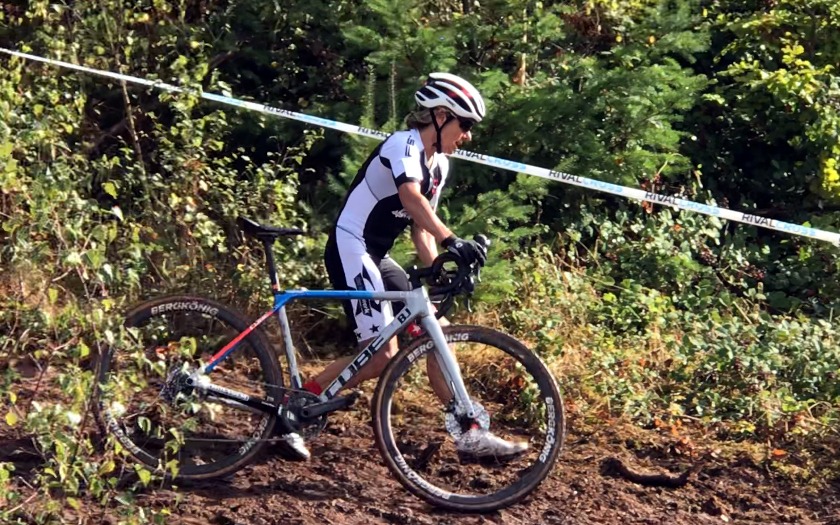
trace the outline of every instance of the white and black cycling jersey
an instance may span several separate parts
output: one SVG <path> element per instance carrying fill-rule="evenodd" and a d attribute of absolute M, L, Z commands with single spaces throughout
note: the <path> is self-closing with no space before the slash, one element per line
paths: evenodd
<path fill-rule="evenodd" d="M 411 181 L 420 182 L 422 194 L 430 201 L 431 206 L 435 209 L 449 169 L 448 159 L 442 154 L 433 154 L 431 159 L 426 160 L 420 135 L 416 129 L 393 133 L 373 151 L 357 174 L 352 183 L 335 224 L 336 228 L 343 230 L 364 242 L 368 253 L 379 258 L 384 257 L 393 245 L 396 238 L 413 221 L 403 207 L 398 194 L 399 185 Z"/>

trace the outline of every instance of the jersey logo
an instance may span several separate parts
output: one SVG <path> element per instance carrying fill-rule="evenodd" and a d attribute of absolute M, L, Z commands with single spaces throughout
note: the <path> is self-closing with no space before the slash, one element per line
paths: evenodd
<path fill-rule="evenodd" d="M 404 209 L 399 209 L 401 210 L 396 210 L 392 211 L 392 214 L 397 218 L 409 220 L 411 220 L 411 218 L 407 211 Z"/>
<path fill-rule="evenodd" d="M 381 313 L 381 305 L 379 301 L 372 301 L 365 299 L 357 300 L 355 315 L 363 314 L 369 317 L 373 317 L 372 310 L 374 309 Z M 374 290 L 371 278 L 366 268 L 363 268 L 361 273 L 354 278 L 354 282 L 356 289 L 362 291 L 368 289 Z M 367 282 L 369 288 L 366 288 L 365 282 Z"/>
<path fill-rule="evenodd" d="M 431 185 L 428 196 L 430 200 L 436 195 L 441 181 L 441 178 L 438 176 L 432 178 Z"/>

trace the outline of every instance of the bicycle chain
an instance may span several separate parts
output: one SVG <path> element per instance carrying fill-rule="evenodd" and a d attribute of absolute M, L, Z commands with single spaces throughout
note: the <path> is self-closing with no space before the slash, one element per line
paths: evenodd
<path fill-rule="evenodd" d="M 298 400 L 312 396 L 313 400 L 318 400 L 316 395 L 304 389 L 297 389 L 269 383 L 264 381 L 258 381 L 247 379 L 234 379 L 228 378 L 228 382 L 237 385 L 242 385 L 254 387 L 261 387 L 266 389 L 273 388 L 279 390 L 282 402 L 277 404 L 277 417 L 282 418 L 280 411 L 290 406 Z M 300 428 L 297 432 L 306 439 L 311 439 L 318 436 L 323 431 L 326 426 L 327 420 L 327 415 L 324 415 Z M 206 439 L 206 441 L 223 443 L 234 442 L 243 442 L 247 441 L 275 443 L 282 441 L 282 437 L 278 435 L 275 437 L 253 440 L 252 436 L 243 436 L 242 438 L 218 439 Z M 305 404 L 300 404 L 299 407 L 305 406 Z"/>

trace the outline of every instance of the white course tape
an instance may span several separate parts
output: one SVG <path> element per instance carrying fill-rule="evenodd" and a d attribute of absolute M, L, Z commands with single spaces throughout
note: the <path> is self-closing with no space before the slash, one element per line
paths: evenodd
<path fill-rule="evenodd" d="M 653 193 L 530 165 L 519 162 L 485 155 L 465 150 L 457 150 L 452 156 L 458 158 L 519 173 L 523 173 L 598 191 L 686 210 L 791 234 L 826 241 L 840 246 L 840 234 L 727 209 L 686 200 L 677 197 Z M 384 140 L 389 134 L 379 131 L 309 115 L 211 93 L 200 92 L 201 98 L 265 114 L 279 116 L 349 133 Z M 0 47 L 0 52 L 30 60 L 172 92 L 188 92 L 183 88 L 158 81 L 152 81 L 123 74 L 99 70 L 70 63 L 6 49 Z"/>

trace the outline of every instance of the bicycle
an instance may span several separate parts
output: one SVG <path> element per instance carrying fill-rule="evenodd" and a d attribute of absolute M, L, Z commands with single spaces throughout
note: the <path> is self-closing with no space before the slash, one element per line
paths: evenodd
<path fill-rule="evenodd" d="M 280 289 L 272 246 L 280 237 L 303 234 L 300 230 L 266 226 L 241 217 L 238 222 L 245 234 L 262 242 L 274 300 L 273 308 L 254 321 L 215 300 L 190 295 L 174 295 L 143 302 L 126 314 L 125 326 L 133 341 L 130 348 L 106 348 L 99 362 L 94 393 L 96 418 L 104 432 L 110 432 L 133 459 L 169 479 L 198 480 L 228 476 L 246 465 L 277 432 L 297 431 L 310 440 L 325 428 L 328 413 L 349 408 L 358 394 L 338 395 L 339 390 L 390 339 L 418 319 L 425 332 L 396 354 L 378 380 L 371 404 L 375 441 L 388 469 L 413 494 L 438 507 L 459 511 L 482 512 L 509 506 L 530 494 L 548 476 L 566 438 L 562 398 L 554 379 L 541 360 L 513 337 L 486 327 L 462 325 L 442 327 L 438 321 L 459 294 L 471 295 L 479 268 L 467 265 L 452 253 L 442 253 L 429 268 L 408 270 L 412 292 L 284 290 Z M 355 299 L 365 301 L 402 301 L 406 306 L 318 397 L 303 389 L 285 306 L 297 299 Z M 488 429 L 492 412 L 495 431 L 529 441 L 527 452 L 505 460 L 477 460 L 459 456 L 452 443 L 473 424 Z M 275 314 L 280 324 L 287 369 L 282 373 L 275 350 L 260 325 Z M 430 386 L 423 364 L 440 366 L 453 399 L 444 407 Z M 429 295 L 443 299 L 435 314 Z"/>

